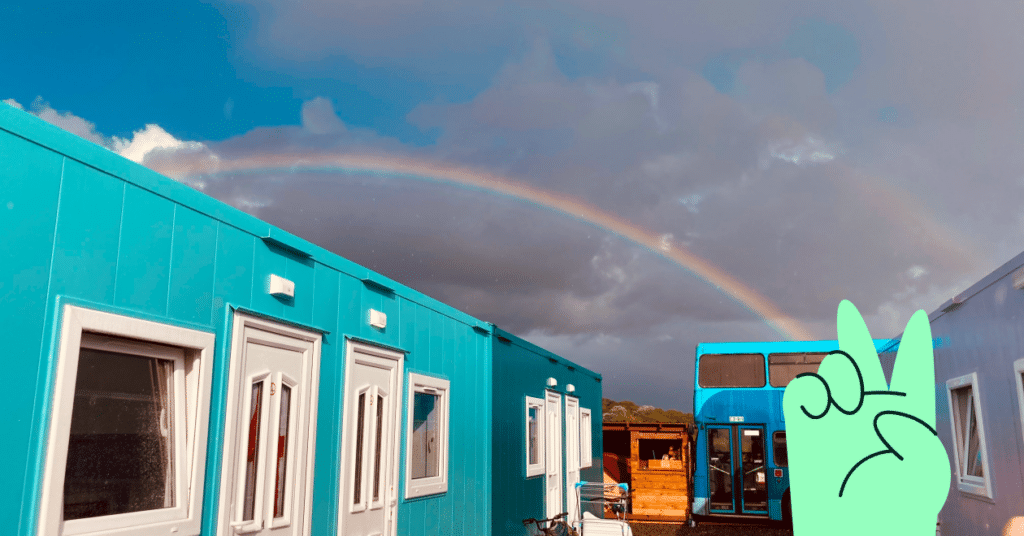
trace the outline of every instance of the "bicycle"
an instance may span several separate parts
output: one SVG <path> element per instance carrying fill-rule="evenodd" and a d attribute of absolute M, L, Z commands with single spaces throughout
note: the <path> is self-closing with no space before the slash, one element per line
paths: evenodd
<path fill-rule="evenodd" d="M 523 525 L 529 528 L 531 524 L 535 526 L 537 536 L 578 536 L 578 532 L 570 525 L 566 521 L 568 513 L 564 512 L 549 519 L 537 519 L 531 518 L 523 520 Z M 547 526 L 541 526 L 547 523 Z"/>

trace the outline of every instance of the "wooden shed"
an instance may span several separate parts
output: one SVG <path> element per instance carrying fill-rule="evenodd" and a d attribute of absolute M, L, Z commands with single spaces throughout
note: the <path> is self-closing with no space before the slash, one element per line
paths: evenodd
<path fill-rule="evenodd" d="M 660 521 L 689 521 L 691 461 L 690 425 L 683 423 L 603 423 L 605 475 L 617 482 L 629 483 L 632 499 L 630 519 Z"/>

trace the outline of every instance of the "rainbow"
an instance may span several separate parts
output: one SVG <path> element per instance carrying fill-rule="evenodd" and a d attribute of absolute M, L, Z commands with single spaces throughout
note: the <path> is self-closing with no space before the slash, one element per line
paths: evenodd
<path fill-rule="evenodd" d="M 357 172 L 433 181 L 465 187 L 534 204 L 580 220 L 612 234 L 622 237 L 683 268 L 745 307 L 785 338 L 793 340 L 812 340 L 812 335 L 800 322 L 786 315 L 768 299 L 705 259 L 694 254 L 674 241 L 670 236 L 653 233 L 631 222 L 574 198 L 513 181 L 485 172 L 426 161 L 373 155 L 292 154 L 263 154 L 229 160 L 213 159 L 193 161 L 179 160 L 153 168 L 157 171 L 180 180 L 241 172 L 273 172 L 334 171 L 350 173 Z"/>

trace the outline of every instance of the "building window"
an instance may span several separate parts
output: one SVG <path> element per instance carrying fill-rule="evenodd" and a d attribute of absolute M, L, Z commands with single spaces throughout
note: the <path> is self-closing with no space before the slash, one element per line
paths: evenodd
<path fill-rule="evenodd" d="M 198 532 L 205 460 L 208 405 L 214 334 L 70 306 L 65 307 L 41 506 L 40 534 L 165 534 L 175 526 L 183 532 Z"/>
<path fill-rule="evenodd" d="M 580 458 L 580 467 L 585 468 L 592 467 L 593 463 L 592 440 L 592 421 L 590 409 L 580 407 L 580 447 L 581 451 Z"/>
<path fill-rule="evenodd" d="M 1024 358 L 1014 361 L 1015 382 L 1017 389 L 1019 414 L 1021 418 L 1022 428 L 1022 433 L 1024 433 Z"/>
<path fill-rule="evenodd" d="M 410 373 L 409 378 L 407 449 L 406 498 L 443 493 L 447 492 L 449 392 L 449 380 L 414 373 Z"/>
<path fill-rule="evenodd" d="M 544 428 L 543 424 L 544 416 L 544 400 L 530 397 L 526 397 L 525 414 L 525 445 L 526 477 L 538 476 L 544 474 Z"/>
<path fill-rule="evenodd" d="M 962 491 L 991 498 L 991 485 L 988 473 L 984 423 L 982 418 L 979 387 L 976 373 L 972 373 L 947 381 L 955 463 L 957 472 L 958 488 Z"/>
<path fill-rule="evenodd" d="M 785 431 L 777 431 L 773 433 L 772 442 L 774 462 L 777 467 L 788 467 L 788 454 Z"/>

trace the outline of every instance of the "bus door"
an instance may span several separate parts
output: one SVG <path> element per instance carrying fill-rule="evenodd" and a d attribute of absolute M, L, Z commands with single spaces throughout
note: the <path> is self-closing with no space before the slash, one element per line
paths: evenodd
<path fill-rule="evenodd" d="M 765 431 L 763 426 L 755 425 L 707 425 L 709 509 L 711 514 L 741 514 L 768 515 L 768 506 L 766 484 L 766 464 Z"/>

